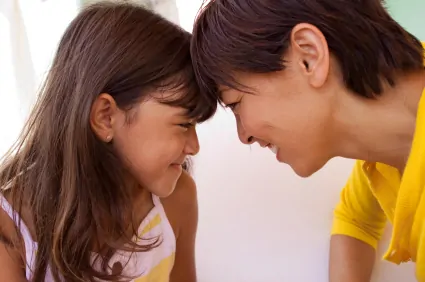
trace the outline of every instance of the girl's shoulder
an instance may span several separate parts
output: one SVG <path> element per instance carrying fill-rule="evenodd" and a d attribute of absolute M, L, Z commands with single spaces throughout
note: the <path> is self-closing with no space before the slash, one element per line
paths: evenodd
<path fill-rule="evenodd" d="M 191 176 L 184 170 L 178 181 L 175 189 L 171 195 L 166 198 L 161 199 L 165 212 L 177 238 L 181 230 L 186 225 L 191 223 L 196 225 L 198 217 L 197 189 L 195 182 Z"/>
<path fill-rule="evenodd" d="M 20 235 L 18 234 L 17 230 L 13 221 L 4 209 L 0 208 L 0 243 L 3 244 L 8 245 L 6 246 L 11 247 L 16 244 L 14 243 L 15 241 L 20 239 Z"/>
<path fill-rule="evenodd" d="M 23 281 L 25 278 L 25 249 L 22 236 L 17 230 L 13 221 L 4 209 L 0 208 L 0 273 L 2 273 L 2 279 L 5 279 L 5 281 Z"/>

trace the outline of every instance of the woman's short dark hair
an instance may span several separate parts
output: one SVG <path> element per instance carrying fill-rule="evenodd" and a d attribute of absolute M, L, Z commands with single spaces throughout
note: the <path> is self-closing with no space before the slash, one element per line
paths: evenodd
<path fill-rule="evenodd" d="M 217 85 L 235 87 L 235 82 L 231 74 L 236 71 L 256 73 L 265 73 L 283 70 L 286 62 L 283 57 L 289 45 L 291 31 L 298 23 L 308 23 L 314 25 L 324 34 L 331 52 L 339 62 L 345 85 L 356 94 L 369 98 L 382 94 L 384 83 L 394 86 L 396 73 L 413 71 L 423 69 L 423 48 L 420 41 L 398 24 L 388 13 L 381 0 L 216 0 L 212 0 L 201 11 L 194 26 L 191 51 L 195 72 L 202 91 L 214 97 L 219 96 Z"/>

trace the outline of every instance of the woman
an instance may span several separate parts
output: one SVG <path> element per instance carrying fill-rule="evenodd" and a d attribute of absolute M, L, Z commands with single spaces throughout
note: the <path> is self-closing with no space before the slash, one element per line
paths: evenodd
<path fill-rule="evenodd" d="M 320 0 L 295 1 L 291 0 L 216 0 L 210 2 L 201 12 L 194 27 L 191 50 L 196 76 L 203 92 L 217 99 L 233 110 L 236 118 L 239 138 L 245 144 L 256 142 L 273 150 L 278 161 L 289 164 L 298 175 L 307 177 L 320 169 L 331 158 L 339 156 L 358 160 L 341 196 L 341 201 L 336 210 L 331 243 L 330 268 L 330 282 L 369 281 L 374 263 L 376 244 L 381 237 L 387 218 L 394 224 L 393 237 L 385 259 L 397 263 L 412 260 L 417 262 L 416 274 L 419 281 L 425 281 L 425 231 L 422 220 L 425 216 L 425 200 L 422 192 L 425 187 L 425 116 L 425 98 L 421 99 L 425 85 L 425 73 L 423 65 L 423 48 L 420 41 L 405 30 L 391 18 L 380 0 Z"/>

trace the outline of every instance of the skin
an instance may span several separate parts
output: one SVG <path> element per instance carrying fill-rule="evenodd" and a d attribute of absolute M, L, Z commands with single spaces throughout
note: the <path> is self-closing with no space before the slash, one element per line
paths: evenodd
<path fill-rule="evenodd" d="M 330 259 L 329 268 L 329 281 L 332 282 L 344 281 L 353 282 L 370 282 L 375 261 L 376 255 L 375 250 L 369 245 L 361 241 L 351 237 L 342 235 L 333 235 L 331 239 Z"/>
<path fill-rule="evenodd" d="M 170 282 L 196 282 L 195 258 L 194 252 L 198 218 L 198 212 L 196 186 L 193 179 L 181 168 L 186 156 L 198 154 L 199 144 L 194 123 L 186 117 L 186 111 L 182 108 L 173 107 L 159 103 L 154 93 L 151 98 L 136 105 L 128 112 L 121 110 L 109 94 L 103 92 L 93 104 L 90 120 L 91 127 L 100 140 L 112 144 L 127 166 L 129 173 L 128 184 L 133 190 L 134 199 L 133 224 L 137 227 L 154 206 L 150 194 L 152 193 L 162 198 L 163 205 L 176 237 L 177 250 L 174 267 L 171 274 Z M 25 281 L 24 254 L 25 250 L 15 248 L 6 241 L 22 240 L 21 234 L 16 234 L 12 220 L 0 208 L 0 222 L 2 238 L 0 238 L 0 269 L 3 279 L 13 282 Z M 34 239 L 34 227 L 31 223 L 29 213 L 24 209 L 22 217 Z"/>
<path fill-rule="evenodd" d="M 186 110 L 182 108 L 172 107 L 158 102 L 153 93 L 153 97 L 141 102 L 131 109 L 128 113 L 118 108 L 113 98 L 107 94 L 101 94 L 94 104 L 91 119 L 91 126 L 99 138 L 105 142 L 111 142 L 129 170 L 131 175 L 130 179 L 135 181 L 135 186 L 142 187 L 147 191 L 161 197 L 167 197 L 172 193 L 182 170 L 182 165 L 187 155 L 196 155 L 199 150 L 199 143 L 193 122 L 185 116 Z"/>
<path fill-rule="evenodd" d="M 292 31 L 289 50 L 284 55 L 288 67 L 283 71 L 263 74 L 243 73 L 234 73 L 237 82 L 248 87 L 251 93 L 220 87 L 223 102 L 233 110 L 236 118 L 239 138 L 245 144 L 256 142 L 263 146 L 274 143 L 279 149 L 277 156 L 278 160 L 291 166 L 298 175 L 306 178 L 317 171 L 330 159 L 337 156 L 385 163 L 401 169 L 404 165 L 409 152 L 415 125 L 417 107 L 425 82 L 424 72 L 405 75 L 400 75 L 395 88 L 386 86 L 382 96 L 374 100 L 359 97 L 345 87 L 338 64 L 329 51 L 325 37 L 316 27 L 308 24 L 299 24 Z M 252 141 L 247 141 L 252 135 Z"/>
<path fill-rule="evenodd" d="M 354 94 L 344 85 L 342 75 L 337 61 L 330 52 L 325 37 L 316 27 L 308 24 L 299 24 L 292 30 L 289 47 L 284 56 L 287 68 L 282 71 L 264 74 L 244 73 L 233 73 L 237 83 L 248 87 L 249 93 L 219 86 L 224 104 L 233 110 L 236 120 L 239 138 L 243 144 L 259 143 L 262 147 L 271 146 L 277 147 L 277 161 L 290 165 L 300 177 L 308 177 L 320 169 L 331 159 L 338 156 L 348 158 L 384 163 L 399 169 L 402 174 L 409 153 L 415 128 L 417 107 L 425 84 L 425 72 L 398 74 L 395 87 L 385 86 L 382 95 L 375 99 L 367 99 Z M 373 248 L 353 238 L 345 236 L 334 236 L 331 241 L 330 281 L 365 282 L 370 280 L 375 254 Z"/>

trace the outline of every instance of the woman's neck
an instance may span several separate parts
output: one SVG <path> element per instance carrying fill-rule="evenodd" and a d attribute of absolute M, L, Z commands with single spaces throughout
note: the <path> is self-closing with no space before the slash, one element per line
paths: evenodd
<path fill-rule="evenodd" d="M 335 114 L 338 140 L 336 140 L 335 155 L 344 157 L 388 164 L 403 171 L 405 165 L 409 155 L 416 125 L 416 118 L 418 106 L 425 84 L 425 72 L 420 72 L 398 77 L 396 87 L 387 87 L 382 95 L 376 99 L 367 99 L 350 94 L 342 95 L 340 106 Z"/>

